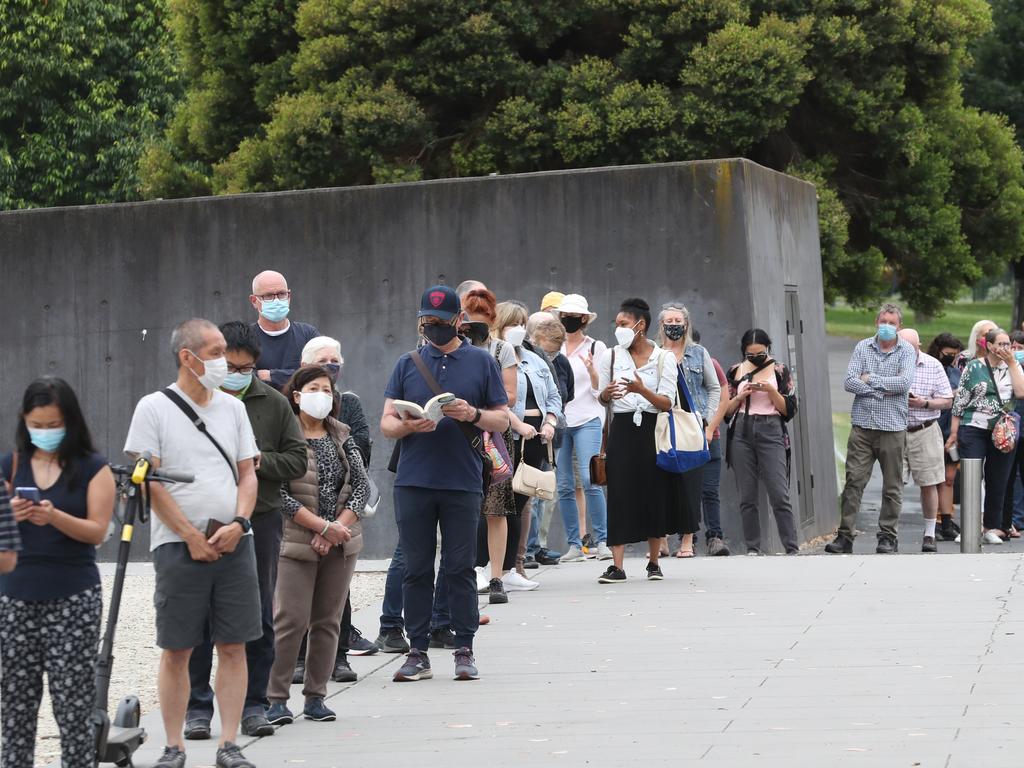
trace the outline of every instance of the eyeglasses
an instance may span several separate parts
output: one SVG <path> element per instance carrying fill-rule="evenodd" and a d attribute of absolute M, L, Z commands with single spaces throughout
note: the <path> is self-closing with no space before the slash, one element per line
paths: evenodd
<path fill-rule="evenodd" d="M 269 293 L 258 295 L 258 298 L 264 301 L 270 301 L 275 299 L 282 300 L 288 300 L 291 294 L 291 290 L 281 291 L 282 292 Z"/>
<path fill-rule="evenodd" d="M 1011 347 L 1011 343 L 1009 342 L 997 342 L 999 343 L 994 343 L 991 345 L 1000 348 L 1007 348 Z"/>
<path fill-rule="evenodd" d="M 241 368 L 228 364 L 228 373 L 235 373 L 243 375 L 250 375 L 254 373 L 257 367 L 253 366 L 241 367 Z"/>

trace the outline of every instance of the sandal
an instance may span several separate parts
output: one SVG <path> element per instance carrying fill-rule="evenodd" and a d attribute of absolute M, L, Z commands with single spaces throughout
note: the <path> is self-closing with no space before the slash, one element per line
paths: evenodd
<path fill-rule="evenodd" d="M 676 552 L 675 556 L 676 558 L 685 559 L 692 558 L 695 556 L 692 547 L 689 549 L 685 549 L 681 548 Z"/>
<path fill-rule="evenodd" d="M 1020 531 L 1013 527 L 1011 527 L 1008 534 L 1008 538 L 1016 539 L 1017 538 L 1021 538 L 1022 535 Z"/>

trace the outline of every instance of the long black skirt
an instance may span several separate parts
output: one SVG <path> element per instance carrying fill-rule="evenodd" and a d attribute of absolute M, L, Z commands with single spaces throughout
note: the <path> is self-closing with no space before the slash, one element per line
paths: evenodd
<path fill-rule="evenodd" d="M 696 533 L 699 529 L 700 510 L 703 470 L 699 469 L 680 475 L 663 471 L 656 466 L 655 430 L 657 415 L 644 412 L 640 426 L 634 425 L 632 413 L 615 414 L 612 419 L 607 448 L 607 487 L 608 545 L 633 543 L 672 534 Z"/>

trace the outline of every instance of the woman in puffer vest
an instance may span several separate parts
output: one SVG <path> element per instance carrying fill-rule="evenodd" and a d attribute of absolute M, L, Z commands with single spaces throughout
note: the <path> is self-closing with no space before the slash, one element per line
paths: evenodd
<path fill-rule="evenodd" d="M 340 619 L 362 543 L 361 518 L 369 492 L 369 480 L 358 449 L 346 426 L 334 418 L 335 404 L 331 373 L 322 366 L 306 366 L 297 370 L 283 390 L 298 418 L 307 441 L 308 470 L 303 478 L 282 485 L 285 520 L 275 599 L 275 659 L 270 676 L 268 721 L 279 726 L 293 721 L 294 717 L 287 707 L 291 680 L 302 638 L 308 627 L 309 635 L 303 694 L 305 698 L 304 717 L 318 721 L 333 721 L 336 714 L 325 706 L 326 685 L 332 674 L 338 645 Z"/>

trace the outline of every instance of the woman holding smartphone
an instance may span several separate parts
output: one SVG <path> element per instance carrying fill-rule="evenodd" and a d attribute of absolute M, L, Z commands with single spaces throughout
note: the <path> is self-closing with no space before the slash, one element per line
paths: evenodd
<path fill-rule="evenodd" d="M 96 453 L 75 393 L 63 379 L 46 376 L 30 384 L 24 394 L 15 439 L 16 451 L 0 459 L 4 479 L 15 494 L 10 504 L 19 529 L 22 548 L 14 571 L 0 577 L 0 709 L 2 716 L 0 763 L 4 768 L 22 768 L 33 765 L 37 723 L 44 669 L 48 678 L 54 714 L 61 733 L 62 765 L 66 768 L 92 768 L 95 764 L 95 734 L 91 719 L 95 700 L 95 665 L 101 618 L 101 584 L 94 553 L 106 536 L 114 505 L 115 481 L 105 458 Z"/>

